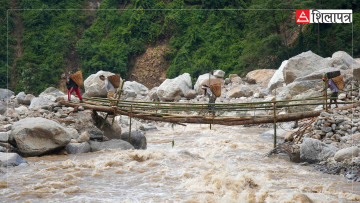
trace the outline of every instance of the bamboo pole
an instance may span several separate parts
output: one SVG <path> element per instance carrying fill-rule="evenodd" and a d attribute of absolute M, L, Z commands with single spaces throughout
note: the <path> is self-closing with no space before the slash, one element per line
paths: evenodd
<path fill-rule="evenodd" d="M 273 105 L 274 119 L 273 118 L 274 122 L 274 148 L 276 148 L 277 136 L 276 127 L 277 129 L 276 120 L 276 100 L 274 100 Z"/>

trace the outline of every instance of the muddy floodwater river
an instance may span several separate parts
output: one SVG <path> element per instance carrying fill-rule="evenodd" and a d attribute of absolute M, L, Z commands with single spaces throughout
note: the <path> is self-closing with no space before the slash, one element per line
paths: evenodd
<path fill-rule="evenodd" d="M 215 126 L 210 130 L 208 125 L 186 125 L 188 126 L 159 127 L 157 131 L 148 131 L 146 135 L 148 143 L 148 150 L 133 150 L 127 151 L 115 150 L 73 155 L 57 155 L 27 158 L 29 165 L 10 168 L 0 175 L 0 202 L 189 202 L 309 202 L 360 202 L 360 183 L 352 183 L 340 176 L 324 174 L 318 171 L 314 170 L 312 166 L 303 166 L 290 162 L 283 157 L 268 157 L 264 156 L 273 146 L 271 137 L 258 136 L 269 129 L 256 128 Z"/>

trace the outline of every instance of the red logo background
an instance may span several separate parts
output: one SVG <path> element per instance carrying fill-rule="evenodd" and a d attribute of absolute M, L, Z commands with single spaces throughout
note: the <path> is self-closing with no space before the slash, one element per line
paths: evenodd
<path fill-rule="evenodd" d="M 299 23 L 310 23 L 310 10 L 296 10 L 296 22 Z"/>

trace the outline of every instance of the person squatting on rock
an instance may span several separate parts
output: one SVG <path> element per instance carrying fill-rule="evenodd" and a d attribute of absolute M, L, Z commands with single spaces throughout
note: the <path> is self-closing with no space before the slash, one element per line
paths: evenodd
<path fill-rule="evenodd" d="M 83 102 L 82 97 L 79 91 L 78 85 L 71 79 L 69 75 L 66 75 L 65 73 L 63 74 L 62 75 L 62 79 L 66 79 L 66 86 L 68 90 L 67 94 L 68 96 L 68 101 L 71 101 L 71 96 L 72 92 L 76 91 L 75 92 L 76 94 L 80 100 L 81 104 Z"/>
<path fill-rule="evenodd" d="M 215 113 L 215 106 L 214 104 L 217 97 L 216 96 L 213 92 L 210 87 L 206 85 L 202 85 L 202 89 L 204 90 L 204 95 L 209 97 L 209 106 L 208 104 L 209 113 L 211 113 L 214 117 Z"/>
<path fill-rule="evenodd" d="M 334 83 L 332 79 L 327 79 L 325 77 L 324 75 L 323 80 L 323 81 L 327 82 L 325 81 L 327 80 L 328 86 L 332 92 L 331 96 L 330 97 L 330 101 L 328 109 L 329 108 L 330 110 L 333 100 L 336 106 L 336 108 L 338 108 L 337 97 L 338 99 L 338 94 L 339 90 L 335 83 Z M 321 91 L 326 91 L 325 89 Z"/>
<path fill-rule="evenodd" d="M 114 99 L 115 92 L 115 88 L 114 87 L 111 83 L 108 78 L 103 75 L 100 75 L 99 77 L 103 82 L 104 80 L 105 84 L 103 88 L 100 89 L 102 89 L 106 88 L 105 89 L 107 92 L 107 98 L 110 99 Z M 110 102 L 111 107 L 114 103 L 115 102 Z"/>

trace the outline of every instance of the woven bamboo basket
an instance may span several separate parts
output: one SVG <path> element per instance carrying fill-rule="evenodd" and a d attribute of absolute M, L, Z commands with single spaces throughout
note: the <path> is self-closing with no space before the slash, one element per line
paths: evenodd
<path fill-rule="evenodd" d="M 83 78 L 82 73 L 81 71 L 77 71 L 76 73 L 70 75 L 70 77 L 79 87 L 83 86 Z"/>
<path fill-rule="evenodd" d="M 214 84 L 210 85 L 210 88 L 215 95 L 216 97 L 220 97 L 221 95 L 221 83 L 216 83 L 218 84 Z"/>
<path fill-rule="evenodd" d="M 331 79 L 333 80 L 333 81 L 339 90 L 343 90 L 344 88 L 344 84 L 343 77 L 344 76 L 340 75 Z"/>
<path fill-rule="evenodd" d="M 108 76 L 108 79 L 115 88 L 119 88 L 120 84 L 120 80 L 121 78 L 120 74 L 116 74 L 114 75 Z"/>

